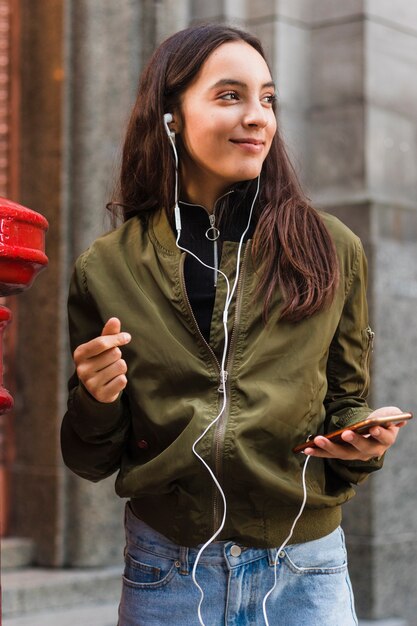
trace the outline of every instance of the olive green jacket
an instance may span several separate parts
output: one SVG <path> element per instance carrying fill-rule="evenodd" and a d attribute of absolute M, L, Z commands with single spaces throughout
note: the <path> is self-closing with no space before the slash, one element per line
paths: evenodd
<path fill-rule="evenodd" d="M 68 410 L 62 424 L 62 449 L 65 462 L 76 474 L 95 482 L 119 470 L 115 489 L 120 496 L 131 498 L 134 510 L 147 524 L 179 544 L 194 546 L 208 539 L 219 525 L 222 509 L 218 493 L 207 470 L 192 452 L 192 445 L 218 413 L 223 400 L 219 362 L 223 340 L 222 314 L 225 300 L 225 280 L 219 280 L 212 319 L 210 345 L 206 343 L 197 326 L 185 291 L 183 267 L 185 255 L 176 248 L 175 238 L 164 212 L 154 215 L 146 229 L 137 217 L 97 240 L 77 261 L 70 288 L 69 309 L 71 348 L 100 335 L 103 325 L 112 315 L 120 318 L 123 330 L 131 333 L 132 341 L 122 349 L 128 368 L 128 386 L 117 401 L 106 405 L 94 400 L 73 375 L 70 381 Z M 329 308 L 297 324 L 278 321 L 283 299 L 277 291 L 267 325 L 262 318 L 263 302 L 254 296 L 257 280 L 248 243 L 244 252 L 239 286 L 229 312 L 230 341 L 226 383 L 227 401 L 224 413 L 198 445 L 198 452 L 212 468 L 221 483 L 227 498 L 227 520 L 220 538 L 233 539 L 255 547 L 279 545 L 286 536 L 302 501 L 301 471 L 305 455 L 292 453 L 292 448 L 313 433 L 333 430 L 367 416 L 371 411 L 365 402 L 369 384 L 369 359 L 372 335 L 368 325 L 366 297 L 366 262 L 360 240 L 336 218 L 324 212 L 322 216 L 334 240 L 339 256 L 341 279 L 335 299 Z M 354 494 L 352 487 L 381 465 L 381 461 L 361 462 L 326 461 L 312 458 L 307 469 L 308 504 L 296 527 L 292 542 L 311 540 L 327 534 L 341 522 L 340 505 Z M 235 273 L 237 242 L 224 242 L 220 269 L 233 279 Z"/>

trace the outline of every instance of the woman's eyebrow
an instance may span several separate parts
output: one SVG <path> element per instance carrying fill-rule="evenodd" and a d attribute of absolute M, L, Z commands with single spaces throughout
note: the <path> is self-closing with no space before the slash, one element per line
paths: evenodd
<path fill-rule="evenodd" d="M 218 80 L 215 84 L 212 85 L 211 90 L 219 87 L 230 86 L 238 86 L 242 88 L 246 88 L 249 86 L 245 82 L 234 79 L 228 78 Z M 269 81 L 261 85 L 262 89 L 267 88 L 271 88 L 275 89 L 275 85 L 274 81 Z"/>

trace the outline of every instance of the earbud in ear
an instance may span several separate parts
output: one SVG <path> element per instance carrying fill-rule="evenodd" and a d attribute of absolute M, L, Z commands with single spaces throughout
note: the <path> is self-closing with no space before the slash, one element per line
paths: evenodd
<path fill-rule="evenodd" d="M 173 122 L 174 121 L 173 116 L 171 113 L 165 113 L 163 117 L 164 126 L 169 138 L 173 140 L 175 139 L 175 131 L 169 128 L 169 124 Z"/>
<path fill-rule="evenodd" d="M 178 155 L 177 150 L 175 144 L 175 131 L 169 128 L 169 124 L 174 121 L 173 115 L 170 113 L 165 113 L 163 116 L 163 120 L 164 126 L 166 131 L 174 154 L 175 160 L 175 205 L 174 210 L 176 229 L 179 237 L 181 230 L 181 219 L 180 210 L 178 204 Z"/>

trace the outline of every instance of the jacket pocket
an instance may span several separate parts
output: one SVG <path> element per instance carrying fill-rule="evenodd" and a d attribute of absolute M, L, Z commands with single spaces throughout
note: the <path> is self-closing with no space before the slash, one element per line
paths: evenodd
<path fill-rule="evenodd" d="M 367 326 L 362 332 L 362 342 L 363 348 L 361 360 L 361 367 L 363 374 L 363 379 L 364 381 L 362 390 L 360 394 L 359 393 L 360 397 L 366 398 L 369 392 L 370 382 L 370 367 L 371 357 L 373 349 L 375 334 L 371 327 Z"/>

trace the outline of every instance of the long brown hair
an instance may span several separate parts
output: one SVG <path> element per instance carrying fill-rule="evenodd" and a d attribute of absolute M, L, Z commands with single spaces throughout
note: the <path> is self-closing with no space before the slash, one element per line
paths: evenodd
<path fill-rule="evenodd" d="M 284 300 L 281 319 L 295 322 L 312 315 L 330 304 L 337 286 L 339 274 L 335 246 L 323 221 L 304 195 L 289 159 L 278 129 L 263 165 L 261 176 L 261 190 L 257 207 L 257 223 L 252 244 L 252 250 L 259 276 L 258 293 L 264 296 L 264 315 L 266 319 L 275 289 L 280 286 Z M 206 24 L 191 27 L 174 34 L 156 49 L 141 77 L 136 101 L 129 122 L 123 149 L 118 202 L 109 204 L 122 206 L 124 221 L 138 214 L 145 219 L 152 212 L 165 208 L 171 219 L 174 205 L 175 172 L 172 153 L 162 122 L 164 113 L 180 109 L 180 97 L 197 75 L 208 56 L 221 44 L 234 41 L 244 41 L 253 47 L 265 59 L 263 48 L 258 39 L 247 32 L 219 24 Z"/>

